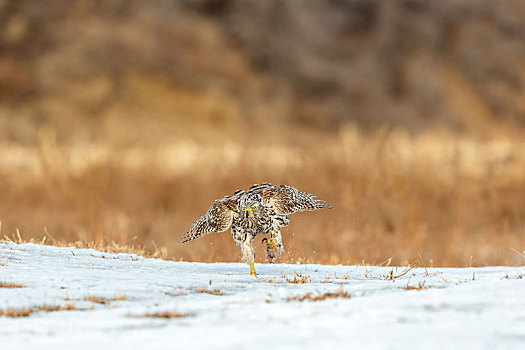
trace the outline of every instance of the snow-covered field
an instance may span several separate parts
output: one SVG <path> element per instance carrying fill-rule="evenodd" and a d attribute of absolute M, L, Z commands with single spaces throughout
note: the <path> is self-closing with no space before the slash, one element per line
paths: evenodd
<path fill-rule="evenodd" d="M 28 317 L 0 317 L 0 349 L 270 349 L 275 348 L 298 349 L 449 349 L 525 349 L 525 267 L 445 268 L 414 268 L 408 272 L 402 267 L 394 268 L 391 280 L 391 267 L 266 264 L 255 264 L 259 277 L 248 276 L 248 265 L 232 263 L 211 264 L 165 261 L 126 254 L 110 254 L 93 250 L 0 242 L 0 298 L 0 313 L 34 310 Z M 175 311 L 183 317 L 159 318 L 143 315 Z M 76 309 L 48 312 L 39 309 L 43 306 Z M 293 283 L 294 272 L 302 276 L 306 283 Z M 4 288 L 9 284 L 24 285 L 20 288 Z"/>

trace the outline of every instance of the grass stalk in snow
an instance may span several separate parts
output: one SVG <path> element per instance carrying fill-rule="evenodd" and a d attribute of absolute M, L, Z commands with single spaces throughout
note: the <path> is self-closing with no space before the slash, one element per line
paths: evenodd
<path fill-rule="evenodd" d="M 351 298 L 351 294 L 350 293 L 345 291 L 341 288 L 336 292 L 329 292 L 321 294 L 309 293 L 292 297 L 285 299 L 288 301 L 320 301 L 328 299 L 337 298 Z"/>
<path fill-rule="evenodd" d="M 211 290 L 202 288 L 201 288 L 197 290 L 197 293 L 203 293 L 213 295 L 223 295 L 223 293 L 218 289 Z"/>
<path fill-rule="evenodd" d="M 174 311 L 164 312 L 147 313 L 145 314 L 140 317 L 155 318 L 166 318 L 164 319 L 178 318 L 193 317 L 196 315 L 189 313 L 185 313 L 187 314 L 176 312 L 178 311 L 172 310 Z"/>
<path fill-rule="evenodd" d="M 0 281 L 0 288 L 23 288 L 26 287 L 22 284 L 18 284 L 6 282 Z"/>
<path fill-rule="evenodd" d="M 114 297 L 107 297 L 91 296 L 87 296 L 84 300 L 89 301 L 98 304 L 106 305 L 112 303 L 110 302 L 127 300 L 127 297 L 124 295 L 118 295 Z"/>
<path fill-rule="evenodd" d="M 294 270 L 293 275 L 293 279 L 285 278 L 288 283 L 297 284 L 301 284 L 310 283 L 311 281 L 311 277 L 308 275 L 303 275 L 297 274 Z"/>
<path fill-rule="evenodd" d="M 79 310 L 75 305 L 69 304 L 65 304 L 61 305 L 43 305 L 36 307 L 26 307 L 19 309 L 10 308 L 4 309 L 0 309 L 0 317 L 2 316 L 14 318 L 19 317 L 27 317 L 34 313 L 43 312 L 68 311 L 75 310 Z"/>

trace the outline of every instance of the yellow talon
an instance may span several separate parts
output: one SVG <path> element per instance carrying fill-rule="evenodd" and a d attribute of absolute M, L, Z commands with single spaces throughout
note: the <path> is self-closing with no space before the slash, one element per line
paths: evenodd
<path fill-rule="evenodd" d="M 268 240 L 267 244 L 273 247 L 279 246 L 278 245 L 273 239 L 269 239 L 271 240 Z"/>
<path fill-rule="evenodd" d="M 257 275 L 254 269 L 254 265 L 252 262 L 250 265 L 250 271 L 251 269 L 250 275 L 255 275 L 255 276 Z"/>

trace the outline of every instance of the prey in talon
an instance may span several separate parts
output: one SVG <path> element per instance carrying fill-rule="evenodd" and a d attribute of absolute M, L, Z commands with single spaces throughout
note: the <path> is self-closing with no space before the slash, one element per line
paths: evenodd
<path fill-rule="evenodd" d="M 265 244 L 266 244 L 267 260 L 269 263 L 273 263 L 275 258 L 276 258 L 276 255 L 274 251 L 274 247 L 276 246 L 276 243 L 270 240 L 269 242 L 267 238 L 263 238 L 262 243 Z"/>
<path fill-rule="evenodd" d="M 250 274 L 255 276 L 254 261 L 255 256 L 252 241 L 259 234 L 270 234 L 270 239 L 266 241 L 268 257 L 270 257 L 269 250 L 275 255 L 273 248 L 282 253 L 284 252 L 282 241 L 281 227 L 289 225 L 289 215 L 301 211 L 311 211 L 325 208 L 334 209 L 329 203 L 319 199 L 314 195 L 300 191 L 293 186 L 285 185 L 273 185 L 269 183 L 254 184 L 248 191 L 238 190 L 232 195 L 216 200 L 204 215 L 194 222 L 182 237 L 183 244 L 213 232 L 225 232 L 230 226 L 234 242 L 241 247 L 242 255 L 242 260 L 250 266 Z"/>

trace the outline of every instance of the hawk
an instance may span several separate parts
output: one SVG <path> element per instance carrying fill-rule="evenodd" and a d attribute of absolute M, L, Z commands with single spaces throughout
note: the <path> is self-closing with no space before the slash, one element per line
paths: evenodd
<path fill-rule="evenodd" d="M 273 185 L 269 183 L 255 184 L 247 191 L 238 190 L 231 196 L 226 196 L 221 199 L 215 200 L 207 212 L 194 222 L 182 237 L 183 244 L 213 232 L 225 232 L 231 225 L 231 232 L 235 243 L 241 246 L 243 261 L 250 265 L 250 275 L 256 275 L 254 268 L 254 252 L 251 241 L 259 234 L 270 234 L 270 240 L 266 243 L 276 248 L 280 253 L 284 252 L 280 228 L 289 224 L 289 215 L 301 211 L 311 211 L 325 208 L 334 209 L 327 201 L 317 199 L 314 195 L 300 191 L 294 187 L 287 185 Z"/>

